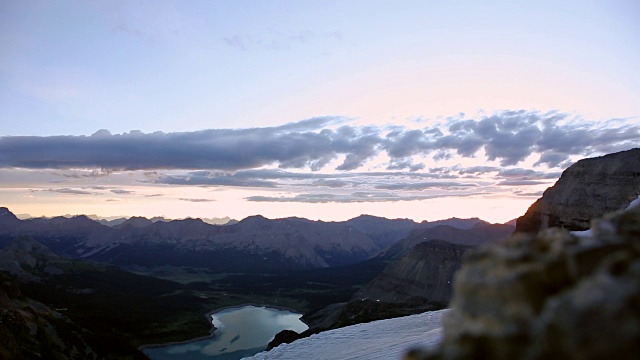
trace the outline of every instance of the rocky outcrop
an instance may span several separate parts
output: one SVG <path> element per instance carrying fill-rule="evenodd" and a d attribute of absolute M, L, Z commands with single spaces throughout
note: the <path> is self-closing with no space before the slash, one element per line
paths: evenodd
<path fill-rule="evenodd" d="M 524 216 L 520 217 L 517 222 L 516 231 L 521 232 L 535 232 L 552 227 L 561 227 L 570 230 L 585 230 L 589 228 L 590 220 L 611 212 L 623 209 L 640 196 L 640 148 L 630 150 L 595 158 L 583 159 L 566 169 L 554 186 L 546 190 L 541 198 L 530 207 Z"/>
<path fill-rule="evenodd" d="M 287 329 L 280 332 L 275 335 L 274 339 L 269 342 L 267 346 L 267 351 L 272 349 L 282 344 L 287 344 L 292 342 L 301 338 L 300 334 L 292 330 Z"/>
<path fill-rule="evenodd" d="M 504 243 L 480 250 L 471 255 L 456 276 L 455 292 L 450 311 L 444 321 L 444 341 L 436 352 L 424 353 L 415 350 L 407 355 L 408 359 L 617 359 L 640 359 L 640 206 L 625 212 L 614 213 L 591 223 L 591 232 L 578 236 L 560 228 L 547 229 L 536 235 L 516 234 Z"/>
<path fill-rule="evenodd" d="M 440 240 L 431 240 L 417 245 L 405 256 L 387 266 L 381 274 L 367 285 L 354 297 L 390 303 L 403 303 L 413 301 L 420 298 L 427 302 L 441 303 L 446 306 L 451 298 L 453 277 L 454 273 L 459 269 L 464 255 L 470 246 L 460 245 Z"/>

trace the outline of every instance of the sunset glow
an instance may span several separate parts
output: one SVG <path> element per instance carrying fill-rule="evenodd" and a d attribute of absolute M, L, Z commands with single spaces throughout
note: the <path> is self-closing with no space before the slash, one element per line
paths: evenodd
<path fill-rule="evenodd" d="M 296 216 L 328 221 L 344 220 L 364 214 L 421 221 L 457 217 L 479 217 L 490 222 L 506 222 L 521 215 L 566 168 L 579 159 L 637 147 L 640 139 L 640 25 L 638 1 L 528 1 L 524 2 L 352 1 L 309 2 L 207 1 L 33 1 L 4 1 L 0 6 L 0 204 L 18 215 L 45 216 L 92 213 L 101 216 L 229 217 L 239 219 L 256 214 L 272 218 Z"/>

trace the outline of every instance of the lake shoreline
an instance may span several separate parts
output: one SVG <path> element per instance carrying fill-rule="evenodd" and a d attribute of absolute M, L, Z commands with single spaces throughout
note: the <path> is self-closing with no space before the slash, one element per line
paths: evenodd
<path fill-rule="evenodd" d="M 276 306 L 253 303 L 243 303 L 243 304 L 227 306 L 221 308 L 217 308 L 204 314 L 205 319 L 211 324 L 210 334 L 203 336 L 181 341 L 170 342 L 158 344 L 145 344 L 138 347 L 138 350 L 143 351 L 147 349 L 151 349 L 186 344 L 192 342 L 210 339 L 214 339 L 215 335 L 214 333 L 217 328 L 212 324 L 212 315 L 224 311 L 232 309 L 238 309 L 249 306 L 269 308 L 281 311 L 289 311 L 295 313 L 299 313 L 298 310 L 282 306 Z M 300 321 L 308 326 L 308 324 L 303 321 L 301 316 Z"/>

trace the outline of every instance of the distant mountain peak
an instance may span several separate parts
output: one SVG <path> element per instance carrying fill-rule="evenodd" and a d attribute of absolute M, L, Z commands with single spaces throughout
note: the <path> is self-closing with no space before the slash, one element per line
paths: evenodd
<path fill-rule="evenodd" d="M 0 207 L 0 225 L 2 224 L 6 225 L 10 225 L 19 223 L 21 220 L 16 217 L 8 208 L 4 207 Z"/>
<path fill-rule="evenodd" d="M 144 217 L 138 217 L 134 216 L 126 220 L 120 224 L 114 226 L 114 228 L 122 228 L 129 227 L 138 228 L 142 228 L 147 226 L 153 224 L 153 221 L 148 219 Z"/>
<path fill-rule="evenodd" d="M 253 215 L 245 218 L 240 221 L 239 223 L 246 224 L 259 224 L 268 223 L 269 219 L 261 215 Z"/>

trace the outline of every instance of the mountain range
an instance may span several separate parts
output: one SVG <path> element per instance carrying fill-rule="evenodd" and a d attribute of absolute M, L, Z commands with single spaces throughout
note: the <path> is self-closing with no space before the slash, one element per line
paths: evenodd
<path fill-rule="evenodd" d="M 269 219 L 259 216 L 253 216 L 231 225 L 211 225 L 199 219 L 190 219 L 167 221 L 154 221 L 140 217 L 132 217 L 116 225 L 107 226 L 86 216 L 39 218 L 20 220 L 6 208 L 0 208 L 0 245 L 18 236 L 28 236 L 37 240 L 59 255 L 71 258 L 79 258 L 109 263 L 121 266 L 141 266 L 148 267 L 164 265 L 205 267 L 220 272 L 276 272 L 294 269 L 307 269 L 340 266 L 356 263 L 375 256 L 390 257 L 404 255 L 419 242 L 420 236 L 448 241 L 478 244 L 513 230 L 509 225 L 489 224 L 478 219 L 451 219 L 434 222 L 417 223 L 406 219 L 388 219 L 364 215 L 344 222 L 331 222 L 313 221 L 301 218 Z"/>

